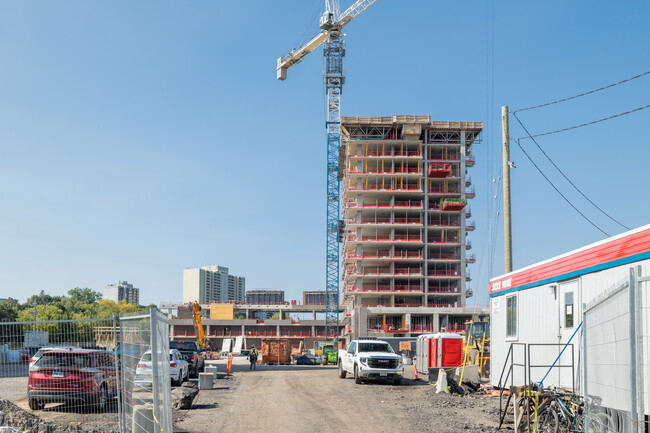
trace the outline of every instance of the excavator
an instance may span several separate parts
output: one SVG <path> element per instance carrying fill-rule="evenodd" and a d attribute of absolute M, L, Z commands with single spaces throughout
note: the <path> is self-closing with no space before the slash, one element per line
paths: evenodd
<path fill-rule="evenodd" d="M 201 308 L 198 302 L 196 300 L 193 304 L 193 309 L 194 317 L 193 323 L 196 333 L 198 346 L 203 349 L 208 347 L 208 343 L 206 338 L 204 332 L 202 324 Z"/>

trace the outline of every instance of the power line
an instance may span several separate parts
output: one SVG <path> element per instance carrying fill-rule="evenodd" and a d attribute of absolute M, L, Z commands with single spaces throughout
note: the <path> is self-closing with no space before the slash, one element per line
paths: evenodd
<path fill-rule="evenodd" d="M 626 226 L 611 216 L 599 207 L 580 190 L 566 175 L 555 163 L 549 156 L 542 148 L 539 144 L 533 137 L 515 113 L 512 114 L 518 122 L 532 140 L 544 155 L 551 163 L 574 188 L 590 203 L 597 209 L 606 216 L 613 221 L 625 229 L 630 230 L 630 228 Z"/>
<path fill-rule="evenodd" d="M 542 104 L 513 111 L 513 114 L 517 112 L 535 109 L 559 103 L 574 99 L 588 95 L 619 85 L 650 74 L 650 71 L 648 71 L 630 78 L 596 89 L 570 97 Z"/>
<path fill-rule="evenodd" d="M 575 129 L 609 120 L 629 114 L 649 108 L 650 108 L 650 104 L 645 106 L 641 107 L 621 113 L 604 118 L 586 123 L 558 130 L 543 133 L 534 135 L 530 135 L 526 137 L 521 137 L 516 140 L 538 137 L 543 136 L 550 135 Z M 513 110 L 512 114 L 514 115 L 517 112 Z M 518 110 L 519 111 L 523 110 Z"/>
<path fill-rule="evenodd" d="M 533 160 L 520 144 L 519 139 L 515 139 L 518 146 L 529 160 L 546 180 L 556 191 L 569 205 L 587 221 L 594 227 L 604 234 L 608 237 L 611 236 L 603 230 L 588 218 L 569 201 L 559 190 L 543 172 L 539 167 Z"/>

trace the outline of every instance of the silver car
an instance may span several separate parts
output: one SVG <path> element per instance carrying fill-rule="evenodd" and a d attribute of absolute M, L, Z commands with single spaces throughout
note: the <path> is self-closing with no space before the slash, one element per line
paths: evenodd
<path fill-rule="evenodd" d="M 170 376 L 172 385 L 179 386 L 186 380 L 189 378 L 189 365 L 177 349 L 170 349 L 169 353 L 170 371 Z M 152 363 L 152 355 L 150 350 L 144 353 L 137 366 L 135 380 L 135 385 L 138 386 L 148 388 L 152 387 L 153 382 Z"/>

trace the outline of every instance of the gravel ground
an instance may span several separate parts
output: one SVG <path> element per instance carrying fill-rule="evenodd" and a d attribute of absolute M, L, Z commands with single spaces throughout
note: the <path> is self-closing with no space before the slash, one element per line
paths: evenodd
<path fill-rule="evenodd" d="M 7 425 L 23 431 L 27 431 L 31 433 L 116 433 L 120 430 L 107 426 L 92 426 L 85 423 L 81 428 L 81 423 L 74 423 L 77 425 L 67 425 L 44 420 L 38 416 L 25 410 L 10 402 L 5 400 L 0 400 L 0 411 L 4 412 L 6 416 L 5 421 Z"/>
<path fill-rule="evenodd" d="M 218 431 L 247 432 L 321 432 L 342 430 L 360 432 L 426 432 L 447 433 L 467 431 L 496 432 L 498 423 L 498 397 L 482 396 L 460 397 L 434 393 L 434 387 L 426 382 L 412 380 L 412 367 L 407 368 L 407 378 L 400 387 L 383 383 L 355 384 L 352 378 L 342 380 L 337 377 L 336 367 L 308 366 L 263 366 L 251 373 L 243 358 L 235 358 L 232 377 L 216 380 L 216 390 L 201 390 L 192 410 L 174 412 L 175 432 L 198 433 Z"/>
<path fill-rule="evenodd" d="M 21 400 L 26 398 L 28 378 L 26 377 L 13 377 L 11 378 L 0 378 L 0 399 L 4 400 L 13 401 Z"/>

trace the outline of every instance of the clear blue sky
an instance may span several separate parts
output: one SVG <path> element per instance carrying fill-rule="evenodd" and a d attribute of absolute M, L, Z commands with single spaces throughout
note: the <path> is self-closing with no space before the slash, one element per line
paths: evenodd
<path fill-rule="evenodd" d="M 322 55 L 318 51 L 290 70 L 287 82 L 275 81 L 275 62 L 299 37 L 319 0 L 256 1 L 63 1 L 1 1 L 0 15 L 0 297 L 14 296 L 22 300 L 41 290 L 57 295 L 77 286 L 102 290 L 106 284 L 125 279 L 141 288 L 142 303 L 181 300 L 182 268 L 220 264 L 247 278 L 247 288 L 282 288 L 289 298 L 299 298 L 302 291 L 323 289 L 325 268 L 325 151 Z M 476 149 L 477 165 L 469 171 L 478 192 L 471 205 L 478 229 L 470 235 L 479 261 L 471 267 L 475 302 L 486 304 L 488 276 L 503 273 L 501 219 L 495 245 L 489 245 L 491 181 L 500 166 L 500 105 L 519 108 L 576 94 L 650 70 L 648 58 L 650 2 L 630 0 L 623 5 L 604 1 L 379 1 L 347 28 L 346 85 L 342 102 L 343 115 L 431 114 L 435 120 L 485 121 L 486 132 Z M 553 159 L 592 200 L 631 228 L 648 223 L 650 200 L 646 198 L 650 109 L 618 119 L 538 140 Z M 562 201 L 513 144 L 512 157 L 518 167 L 512 172 L 515 267 L 521 267 L 604 238 Z M 562 128 L 650 104 L 650 76 L 578 100 L 521 114 L 521 119 L 534 133 Z M 612 235 L 623 230 L 585 203 L 545 162 L 542 167 L 579 208 Z M 523 136 L 513 119 L 512 136 Z M 542 163 L 539 151 L 532 156 Z"/>

